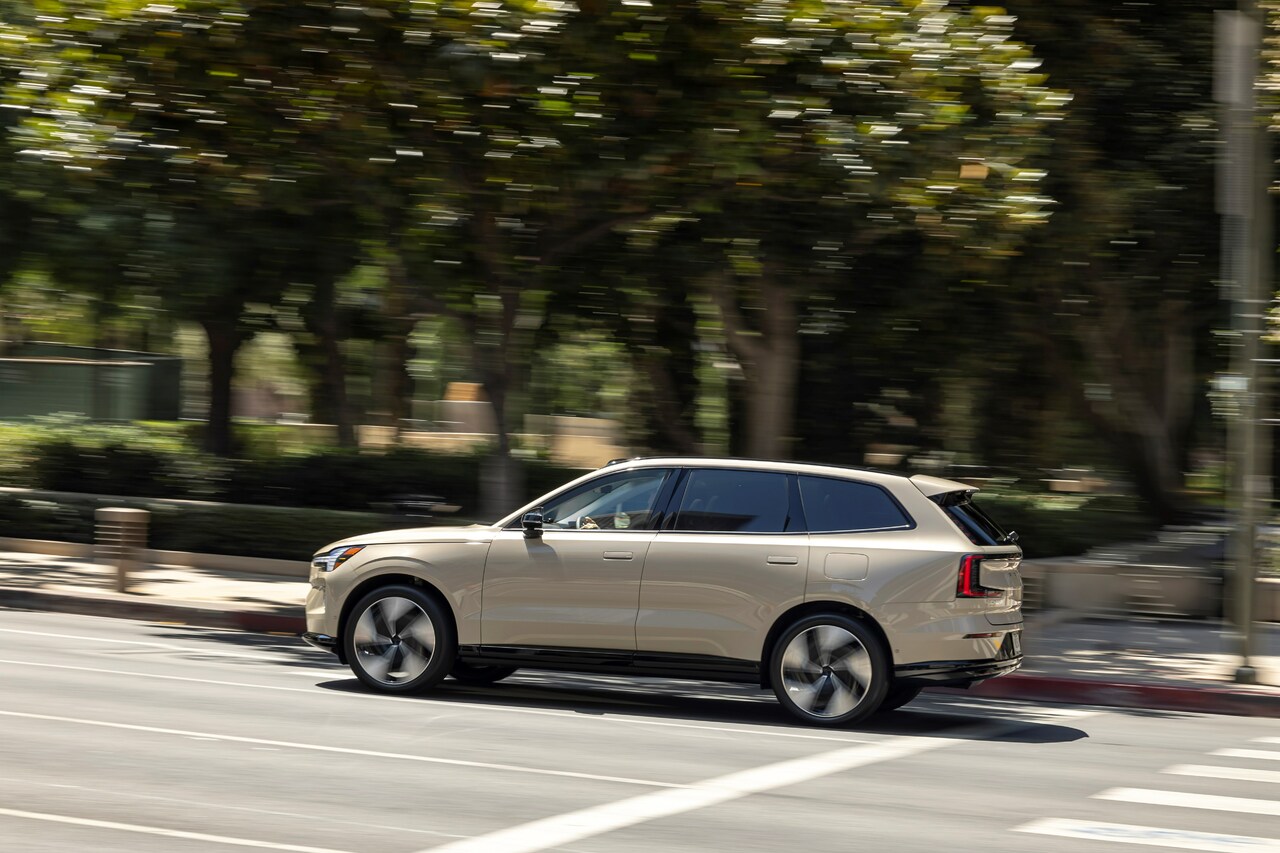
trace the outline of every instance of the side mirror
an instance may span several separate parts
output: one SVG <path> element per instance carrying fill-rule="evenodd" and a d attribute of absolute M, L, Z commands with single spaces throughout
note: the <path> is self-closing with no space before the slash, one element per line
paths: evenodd
<path fill-rule="evenodd" d="M 539 511 L 533 511 L 525 514 L 522 519 L 522 525 L 526 539 L 530 539 L 541 538 L 544 521 L 543 514 Z"/>

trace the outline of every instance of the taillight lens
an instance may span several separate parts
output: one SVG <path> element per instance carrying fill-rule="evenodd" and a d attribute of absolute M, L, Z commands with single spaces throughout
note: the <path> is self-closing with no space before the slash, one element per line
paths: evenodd
<path fill-rule="evenodd" d="M 983 558 L 981 555 L 966 555 L 961 559 L 957 585 L 957 598 L 993 598 L 1003 596 L 1004 590 L 991 588 L 982 586 L 979 581 L 979 575 L 980 565 Z"/>

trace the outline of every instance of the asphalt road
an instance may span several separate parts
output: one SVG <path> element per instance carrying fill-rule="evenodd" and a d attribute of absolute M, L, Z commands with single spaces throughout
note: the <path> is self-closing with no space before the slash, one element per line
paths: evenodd
<path fill-rule="evenodd" d="M 89 617 L 0 610 L 0 851 L 223 851 L 237 849 L 386 853 L 567 850 L 630 853 L 645 851 L 1124 851 L 1123 843 L 1184 850 L 1280 852 L 1280 726 L 1273 720 L 1023 704 L 935 694 L 857 730 L 829 732 L 793 726 L 768 694 L 740 687 L 658 680 L 639 681 L 529 673 L 488 688 L 444 687 L 423 698 L 388 698 L 367 694 L 341 667 L 295 640 Z"/>

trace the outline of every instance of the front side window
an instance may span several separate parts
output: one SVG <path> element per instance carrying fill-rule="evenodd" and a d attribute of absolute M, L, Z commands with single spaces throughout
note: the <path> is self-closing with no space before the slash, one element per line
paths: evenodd
<path fill-rule="evenodd" d="M 607 530 L 641 529 L 648 525 L 661 486 L 669 473 L 669 469 L 644 469 L 623 472 L 593 480 L 555 498 L 542 508 L 544 527 L 583 530 Z"/>
<path fill-rule="evenodd" d="M 799 476 L 799 484 L 808 530 L 812 532 L 830 532 L 899 529 L 912 527 L 912 521 L 885 490 L 875 485 L 848 480 L 813 476 Z"/>
<path fill-rule="evenodd" d="M 788 479 L 784 473 L 715 469 L 704 469 L 691 471 L 674 525 L 674 530 L 717 532 L 788 533 L 790 524 Z"/>

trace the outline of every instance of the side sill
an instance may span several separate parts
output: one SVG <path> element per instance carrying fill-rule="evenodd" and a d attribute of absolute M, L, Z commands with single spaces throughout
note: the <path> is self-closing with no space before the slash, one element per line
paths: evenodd
<path fill-rule="evenodd" d="M 735 683 L 759 683 L 760 666 L 756 662 L 720 657 L 611 650 L 481 645 L 459 646 L 459 656 L 464 662 L 479 665 L 511 666 L 526 669 L 716 681 Z"/>

